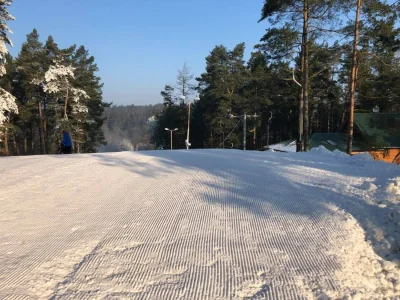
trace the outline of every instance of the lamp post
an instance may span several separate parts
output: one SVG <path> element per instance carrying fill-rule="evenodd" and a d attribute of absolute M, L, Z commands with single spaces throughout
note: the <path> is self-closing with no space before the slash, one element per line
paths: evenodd
<path fill-rule="evenodd" d="M 191 145 L 189 137 L 190 137 L 190 111 L 191 103 L 189 100 L 188 105 L 188 121 L 187 134 L 187 138 L 185 142 L 186 148 L 188 150 Z M 185 102 L 186 96 L 181 95 L 179 98 Z M 194 102 L 200 100 L 199 96 L 196 96 L 193 101 Z"/>
<path fill-rule="evenodd" d="M 173 132 L 178 130 L 178 128 L 176 128 L 172 130 L 168 128 L 165 128 L 166 131 L 170 131 L 170 137 L 171 143 L 170 141 L 171 145 L 171 151 L 173 149 L 172 146 L 172 134 Z"/>

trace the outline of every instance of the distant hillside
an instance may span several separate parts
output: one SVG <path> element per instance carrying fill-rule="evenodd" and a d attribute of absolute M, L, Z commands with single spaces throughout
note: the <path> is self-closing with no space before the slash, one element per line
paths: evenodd
<path fill-rule="evenodd" d="M 106 109 L 105 114 L 107 118 L 104 124 L 103 129 L 107 143 L 107 146 L 103 146 L 98 150 L 101 152 L 130 151 L 144 149 L 151 149 L 155 146 L 150 145 L 150 137 L 147 128 L 148 119 L 164 108 L 162 104 L 155 104 L 157 105 L 139 106 L 134 105 L 124 106 L 115 106 Z"/>

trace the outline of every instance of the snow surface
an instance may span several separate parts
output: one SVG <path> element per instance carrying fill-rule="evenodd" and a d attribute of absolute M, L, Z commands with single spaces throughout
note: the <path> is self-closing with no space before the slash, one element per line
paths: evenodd
<path fill-rule="evenodd" d="M 202 150 L 127 152 L 108 154 L 8 157 L 0 160 L 0 299 L 321 299 L 400 299 L 400 263 L 398 259 L 400 214 L 398 194 L 400 190 L 400 167 L 381 162 L 375 162 L 367 155 L 348 156 L 340 152 L 331 153 L 322 147 L 307 153 L 246 152 L 234 150 Z"/>

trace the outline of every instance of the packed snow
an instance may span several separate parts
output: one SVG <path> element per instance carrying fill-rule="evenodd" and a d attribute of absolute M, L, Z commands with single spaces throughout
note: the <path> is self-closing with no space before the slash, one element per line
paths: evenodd
<path fill-rule="evenodd" d="M 42 156 L 0 158 L 0 299 L 321 299 L 400 299 L 400 265 L 399 254 L 400 232 L 400 167 L 382 162 L 375 162 L 367 155 L 348 156 L 340 152 L 330 152 L 323 148 L 317 148 L 307 153 L 249 152 L 234 150 L 195 150 L 127 152 L 105 154 Z"/>

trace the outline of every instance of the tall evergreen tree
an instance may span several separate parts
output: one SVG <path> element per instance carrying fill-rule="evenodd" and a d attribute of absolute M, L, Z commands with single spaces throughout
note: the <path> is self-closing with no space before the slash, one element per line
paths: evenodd
<path fill-rule="evenodd" d="M 99 70 L 95 62 L 95 58 L 89 55 L 89 52 L 83 45 L 76 50 L 72 57 L 73 65 L 75 69 L 75 75 L 74 86 L 85 91 L 89 98 L 85 100 L 81 99 L 83 101 L 76 104 L 82 104 L 82 107 L 74 106 L 77 137 L 76 148 L 84 152 L 95 152 L 98 147 L 105 144 L 104 132 L 101 129 L 105 120 L 104 115 L 104 109 L 111 105 L 102 101 L 102 89 L 103 85 L 100 81 L 101 79 L 96 74 Z"/>
<path fill-rule="evenodd" d="M 13 16 L 9 14 L 7 8 L 12 4 L 13 0 L 5 0 L 0 2 L 0 76 L 4 76 L 6 73 L 6 69 L 5 64 L 8 51 L 6 47 L 7 44 L 12 46 L 12 43 L 8 35 L 11 31 L 7 25 L 7 21 L 14 20 Z M 13 113 L 18 113 L 18 108 L 16 103 L 16 99 L 10 92 L 3 88 L 0 88 L 0 130 L 1 130 L 5 122 L 8 121 L 9 115 Z M 0 131 L 0 136 L 1 138 L 2 133 Z M 5 132 L 8 128 L 4 128 Z"/>
<path fill-rule="evenodd" d="M 186 98 L 192 93 L 193 89 L 193 85 L 190 81 L 195 77 L 191 74 L 190 69 L 186 63 L 185 62 L 181 70 L 180 68 L 178 71 L 176 86 L 177 91 L 179 92 L 179 96 L 183 96 L 187 100 Z M 181 100 L 183 105 L 185 100 Z"/>
<path fill-rule="evenodd" d="M 163 98 L 163 103 L 165 107 L 171 107 L 174 103 L 175 102 L 174 95 L 174 89 L 173 87 L 169 85 L 165 85 L 164 91 L 160 91 L 162 92 L 160 93 Z"/>
<path fill-rule="evenodd" d="M 273 26 L 279 26 L 269 29 L 263 39 L 272 46 L 282 45 L 291 50 L 284 55 L 286 56 L 296 51 L 301 58 L 300 68 L 301 72 L 301 95 L 299 103 L 299 122 L 303 124 L 303 136 L 299 131 L 298 140 L 298 150 L 302 150 L 303 146 L 305 151 L 308 151 L 309 129 L 309 90 L 310 86 L 309 81 L 309 52 L 310 40 L 316 39 L 319 34 L 330 30 L 326 26 L 331 24 L 341 7 L 343 1 L 333 0 L 305 0 L 291 1 L 287 0 L 281 1 L 265 0 L 262 10 L 260 21 L 268 19 Z M 296 44 L 301 47 L 296 49 Z"/>
<path fill-rule="evenodd" d="M 352 44 L 351 69 L 349 79 L 349 116 L 348 129 L 349 137 L 347 150 L 348 154 L 352 152 L 354 113 L 358 102 L 361 109 L 372 111 L 372 107 L 379 106 L 380 110 L 386 112 L 399 109 L 399 98 L 396 89 L 398 79 L 395 66 L 395 53 L 399 40 L 398 36 L 400 32 L 398 24 L 398 13 L 396 10 L 397 4 L 390 1 L 380 0 L 366 1 L 358 0 L 356 8 L 356 19 L 354 24 L 350 24 L 350 29 L 353 36 Z"/>

